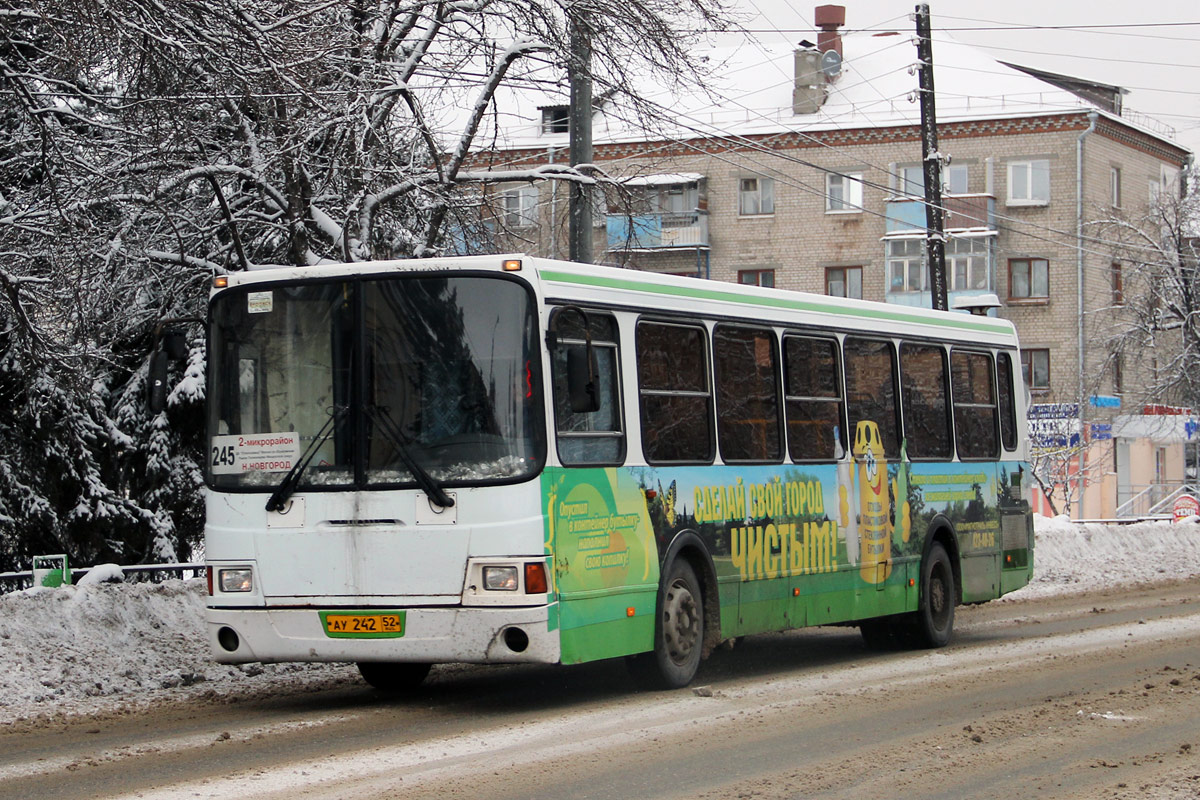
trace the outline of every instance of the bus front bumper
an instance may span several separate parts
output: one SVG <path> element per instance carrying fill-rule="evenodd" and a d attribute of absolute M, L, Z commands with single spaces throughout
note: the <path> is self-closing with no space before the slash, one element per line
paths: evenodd
<path fill-rule="evenodd" d="M 210 647 L 216 661 L 223 663 L 325 662 L 518 663 L 559 663 L 560 651 L 557 626 L 551 626 L 552 606 L 487 608 L 469 607 L 405 609 L 403 634 L 384 637 L 328 634 L 319 608 L 244 609 L 206 608 L 206 621 Z M 369 609 L 355 613 L 368 614 L 384 611 Z"/>

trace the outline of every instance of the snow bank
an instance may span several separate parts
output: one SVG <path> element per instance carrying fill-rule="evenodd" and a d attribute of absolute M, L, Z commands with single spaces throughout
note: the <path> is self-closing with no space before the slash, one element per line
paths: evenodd
<path fill-rule="evenodd" d="M 170 581 L 161 584 L 97 582 L 119 578 L 119 567 L 97 570 L 95 583 L 57 589 L 34 589 L 0 596 L 0 724 L 24 717 L 109 711 L 138 702 L 206 695 L 227 697 L 241 690 L 276 686 L 294 692 L 299 685 L 321 685 L 354 679 L 353 666 L 312 664 L 227 666 L 211 662 L 203 624 L 204 580 Z M 1078 592 L 1200 575 L 1200 520 L 1189 523 L 1147 523 L 1125 526 L 1075 525 L 1065 518 L 1036 517 L 1035 579 L 1032 584 L 1009 597 L 1031 597 Z"/>
<path fill-rule="evenodd" d="M 0 596 L 0 724 L 29 716 L 109 711 L 140 701 L 150 701 L 183 694 L 229 693 L 287 675 L 323 681 L 350 674 L 344 666 L 299 664 L 233 666 L 216 664 L 210 657 L 203 619 L 206 588 L 204 579 L 158 583 L 111 583 L 121 570 L 101 569 L 93 582 L 54 589 L 37 588 Z"/>
<path fill-rule="evenodd" d="M 1081 592 L 1200 575 L 1200 524 L 1193 522 L 1148 522 L 1128 525 L 1074 524 L 1065 516 L 1050 518 L 1035 515 L 1034 581 L 1011 597 L 1030 597 Z"/>

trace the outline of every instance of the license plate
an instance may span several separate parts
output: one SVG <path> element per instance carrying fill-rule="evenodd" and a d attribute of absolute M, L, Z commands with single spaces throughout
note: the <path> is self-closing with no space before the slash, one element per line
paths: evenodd
<path fill-rule="evenodd" d="M 405 630 L 405 611 L 393 611 L 391 612 L 320 612 L 323 627 L 327 636 L 335 638 L 394 638 L 403 637 Z"/>

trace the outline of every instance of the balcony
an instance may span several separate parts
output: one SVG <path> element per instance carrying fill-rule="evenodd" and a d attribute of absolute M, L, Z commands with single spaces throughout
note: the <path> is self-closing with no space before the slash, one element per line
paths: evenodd
<path fill-rule="evenodd" d="M 947 231 L 956 230 L 996 231 L 994 215 L 995 198 L 988 194 L 943 195 L 944 227 Z M 888 199 L 886 211 L 886 230 L 889 234 L 926 228 L 925 200 L 908 197 Z"/>
<path fill-rule="evenodd" d="M 943 196 L 944 228 L 950 236 L 945 246 L 948 298 L 951 307 L 959 300 L 996 292 L 994 239 L 997 235 L 994 219 L 994 197 L 986 193 Z M 898 197 L 887 200 L 886 214 L 885 255 L 888 282 L 884 301 L 894 304 L 930 308 L 932 304 L 925 253 L 926 221 L 924 200 L 911 197 Z"/>
<path fill-rule="evenodd" d="M 690 212 L 673 212 L 626 215 L 622 214 L 609 214 L 606 221 L 608 250 L 663 250 L 708 248 L 708 212 L 698 210 Z"/>

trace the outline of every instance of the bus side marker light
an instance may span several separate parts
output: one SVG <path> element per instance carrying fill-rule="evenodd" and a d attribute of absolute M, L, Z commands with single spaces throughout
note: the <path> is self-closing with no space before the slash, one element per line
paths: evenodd
<path fill-rule="evenodd" d="M 909 578 L 908 585 L 910 588 L 915 586 L 915 579 L 914 579 Z"/>
<path fill-rule="evenodd" d="M 548 592 L 548 586 L 544 562 L 530 562 L 525 564 L 525 590 L 527 594 L 541 594 Z"/>
<path fill-rule="evenodd" d="M 793 597 L 798 597 L 800 594 L 800 590 L 798 587 L 794 588 L 793 589 Z"/>
<path fill-rule="evenodd" d="M 505 260 L 503 263 L 503 269 L 506 271 L 520 271 L 522 268 L 522 264 L 521 260 Z"/>
<path fill-rule="evenodd" d="M 483 582 L 485 590 L 494 591 L 518 591 L 517 570 L 515 566 L 484 566 L 483 571 Z"/>
<path fill-rule="evenodd" d="M 635 616 L 635 607 L 628 607 L 626 610 L 627 617 L 631 618 Z"/>
<path fill-rule="evenodd" d="M 224 288 L 228 286 L 228 276 L 215 276 L 213 279 L 213 284 L 214 288 Z"/>

